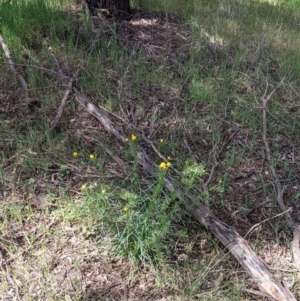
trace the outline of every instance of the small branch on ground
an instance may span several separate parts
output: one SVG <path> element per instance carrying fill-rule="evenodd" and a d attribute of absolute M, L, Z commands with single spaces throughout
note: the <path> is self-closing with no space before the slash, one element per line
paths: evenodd
<path fill-rule="evenodd" d="M 185 131 L 183 134 L 183 141 L 185 145 L 188 150 L 190 155 L 195 163 L 197 163 L 197 159 L 195 157 L 195 155 L 194 155 L 192 150 L 188 143 L 188 140 L 187 142 Z"/>
<path fill-rule="evenodd" d="M 276 190 L 277 194 L 276 200 L 282 212 L 283 212 L 288 225 L 290 228 L 294 228 L 294 236 L 292 248 L 293 252 L 294 259 L 296 266 L 300 267 L 300 262 L 299 239 L 299 225 L 294 224 L 290 214 L 289 215 L 289 210 L 287 210 L 283 200 L 284 187 L 281 186 L 280 180 L 274 167 L 272 163 L 271 153 L 269 143 L 267 137 L 267 104 L 268 102 L 279 87 L 283 82 L 284 78 L 278 86 L 271 91 L 269 95 L 267 95 L 268 89 L 268 81 L 266 81 L 266 86 L 264 94 L 262 98 L 262 102 L 263 106 L 262 105 L 263 119 L 263 129 L 262 136 L 265 146 L 266 156 L 270 167 L 271 173 L 275 181 Z"/>
<path fill-rule="evenodd" d="M 10 55 L 10 51 L 2 36 L 0 34 L 0 42 L 2 46 L 4 53 L 7 59 L 11 70 L 19 80 L 22 86 L 26 93 L 27 93 L 28 89 L 28 86 L 25 80 L 22 75 L 18 73 L 14 67 L 14 64 L 12 60 Z"/>
<path fill-rule="evenodd" d="M 244 238 L 247 236 L 258 227 L 262 224 L 273 219 L 283 215 L 285 215 L 286 212 L 282 212 L 276 215 L 266 219 L 262 221 L 261 222 L 254 225 L 250 228 L 244 236 Z M 293 208 L 288 208 L 287 211 L 291 211 L 292 209 Z"/>
<path fill-rule="evenodd" d="M 59 74 L 63 75 L 64 73 L 62 69 L 59 61 L 55 56 L 53 53 L 52 47 L 50 46 L 49 45 L 48 50 L 49 54 L 52 61 L 56 67 L 57 70 Z"/>
<path fill-rule="evenodd" d="M 154 151 L 162 160 L 167 161 L 167 158 L 160 153 L 158 149 L 157 149 L 152 141 L 147 138 L 146 137 L 143 132 L 142 136 L 145 141 L 149 144 Z"/>
<path fill-rule="evenodd" d="M 64 75 L 62 75 L 57 72 L 50 69 L 34 65 L 21 64 L 15 63 L 10 63 L 0 62 L 1 65 L 6 65 L 19 66 L 23 67 L 34 68 L 38 70 L 40 70 L 44 73 L 50 76 L 51 76 L 55 75 L 63 78 L 64 79 L 68 80 L 69 77 Z"/>
<path fill-rule="evenodd" d="M 208 190 L 208 186 L 210 183 L 214 173 L 215 169 L 219 164 L 216 160 L 215 161 L 212 165 L 211 170 L 209 176 L 207 180 L 203 185 L 202 189 L 204 190 L 202 191 L 206 191 Z"/>
<path fill-rule="evenodd" d="M 60 120 L 65 106 L 67 102 L 67 100 L 69 96 L 72 91 L 73 83 L 77 78 L 78 77 L 79 69 L 77 69 L 77 70 L 74 74 L 69 80 L 68 84 L 68 88 L 66 92 L 65 93 L 58 110 L 57 114 L 55 118 L 51 123 L 50 131 L 53 131 L 55 127 L 56 127 Z"/>
<path fill-rule="evenodd" d="M 294 223 L 287 209 L 284 204 L 283 199 L 283 190 L 284 190 L 281 185 L 280 180 L 274 167 L 272 163 L 271 153 L 269 143 L 267 137 L 267 104 L 268 102 L 271 98 L 278 88 L 279 86 L 275 88 L 271 91 L 269 95 L 267 95 L 268 87 L 268 82 L 266 82 L 266 88 L 264 94 L 262 98 L 262 102 L 263 106 L 262 105 L 263 119 L 263 128 L 262 137 L 264 142 L 267 160 L 269 164 L 271 172 L 272 175 L 275 181 L 275 183 L 277 194 L 276 200 L 282 212 L 285 212 L 285 216 L 287 223 L 290 228 L 294 228 Z M 283 79 L 280 84 L 280 86 L 283 81 Z"/>
<path fill-rule="evenodd" d="M 123 160 L 118 156 L 110 149 L 105 146 L 99 139 L 96 139 L 97 144 L 99 144 L 112 159 L 113 157 L 113 159 L 119 166 L 122 170 L 124 172 L 126 172 L 126 166 Z"/>
<path fill-rule="evenodd" d="M 91 102 L 84 94 L 80 93 L 77 89 L 73 88 L 73 89 L 76 93 L 75 97 L 79 104 L 83 106 L 89 113 L 95 117 L 100 121 L 107 131 L 115 136 L 123 142 L 125 142 L 126 137 L 125 134 L 121 131 L 117 129 L 113 123 L 104 112 L 99 109 L 93 104 Z"/>

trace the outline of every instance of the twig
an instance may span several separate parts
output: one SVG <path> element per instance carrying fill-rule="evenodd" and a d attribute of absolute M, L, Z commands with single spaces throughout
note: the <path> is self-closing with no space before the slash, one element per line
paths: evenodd
<path fill-rule="evenodd" d="M 262 105 L 263 119 L 263 128 L 262 137 L 264 142 L 267 160 L 269 164 L 271 172 L 272 175 L 275 180 L 275 183 L 277 194 L 276 200 L 282 212 L 285 212 L 285 216 L 288 226 L 292 228 L 294 227 L 294 223 L 289 213 L 284 204 L 283 199 L 283 190 L 284 190 L 281 185 L 279 178 L 274 167 L 272 163 L 271 154 L 269 143 L 267 137 L 267 104 L 268 102 L 279 87 L 282 83 L 283 79 L 280 84 L 275 88 L 271 91 L 269 95 L 267 95 L 269 85 L 267 81 L 266 82 L 266 86 L 264 94 L 262 98 L 262 102 L 263 106 Z"/>
<path fill-rule="evenodd" d="M 124 133 L 116 128 L 113 123 L 104 112 L 99 110 L 95 105 L 91 103 L 89 99 L 83 94 L 79 92 L 76 88 L 72 88 L 76 93 L 75 99 L 76 97 L 76 99 L 88 112 L 99 120 L 108 132 L 112 133 L 114 135 L 119 139 L 124 142 L 125 142 L 126 137 Z"/>
<path fill-rule="evenodd" d="M 79 71 L 79 69 L 77 69 L 77 70 L 74 74 L 70 79 L 68 83 L 68 88 L 66 92 L 65 93 L 58 110 L 57 114 L 55 118 L 51 123 L 50 131 L 53 131 L 55 127 L 56 127 L 60 120 L 65 106 L 68 98 L 70 94 L 72 91 L 73 82 L 77 79 Z"/>
<path fill-rule="evenodd" d="M 287 212 L 292 211 L 292 208 L 288 208 L 287 210 L 276 215 L 266 219 L 262 221 L 261 222 L 254 225 L 250 228 L 244 236 L 244 238 L 249 235 L 252 231 L 262 224 L 268 221 L 278 217 L 282 215 L 285 215 Z"/>
<path fill-rule="evenodd" d="M 268 296 L 264 293 L 262 293 L 259 291 L 251 289 L 244 289 L 245 292 L 256 295 L 266 298 Z"/>
<path fill-rule="evenodd" d="M 216 160 L 215 163 L 213 163 L 209 176 L 207 180 L 203 185 L 203 191 L 207 191 L 208 190 L 208 186 L 211 180 L 214 173 L 215 169 L 219 164 Z"/>
<path fill-rule="evenodd" d="M 143 132 L 142 135 L 142 136 L 145 141 L 151 146 L 154 151 L 162 160 L 167 161 L 167 158 L 160 153 L 158 149 L 157 149 L 152 141 L 147 138 L 146 137 Z"/>
<path fill-rule="evenodd" d="M 0 42 L 2 46 L 4 52 L 9 64 L 11 70 L 19 80 L 22 86 L 26 93 L 27 93 L 28 89 L 28 86 L 25 80 L 22 75 L 18 73 L 14 67 L 14 64 L 11 58 L 9 49 L 4 40 L 2 36 L 0 34 Z"/>
<path fill-rule="evenodd" d="M 194 162 L 197 163 L 197 159 L 195 157 L 195 155 L 194 155 L 192 150 L 188 143 L 188 140 L 187 142 L 185 131 L 183 134 L 183 139 L 184 143 L 190 154 Z"/>
<path fill-rule="evenodd" d="M 64 75 L 64 73 L 61 67 L 58 59 L 57 59 L 53 53 L 53 51 L 51 46 L 49 46 L 48 49 L 50 57 L 52 60 L 58 71 L 58 73 L 62 75 L 63 73 Z"/>
<path fill-rule="evenodd" d="M 104 150 L 105 148 L 106 153 L 110 156 L 112 157 L 122 170 L 124 172 L 126 172 L 126 169 L 124 161 L 118 156 L 117 155 L 113 153 L 113 151 L 108 148 L 98 139 L 96 139 L 96 141 Z"/>
<path fill-rule="evenodd" d="M 43 71 L 47 74 L 49 75 L 53 75 L 53 74 L 60 77 L 67 79 L 68 77 L 53 70 L 46 68 L 34 65 L 21 64 L 17 63 L 10 63 L 0 62 L 0 64 L 5 65 L 20 66 L 24 67 L 33 68 Z"/>
<path fill-rule="evenodd" d="M 279 86 L 272 90 L 270 94 L 267 97 L 268 86 L 268 82 L 266 82 L 266 87 L 264 95 L 262 98 L 263 108 L 262 106 L 263 114 L 263 131 L 262 135 L 263 139 L 265 145 L 266 155 L 270 168 L 272 175 L 275 180 L 275 184 L 277 192 L 277 196 L 276 199 L 279 206 L 285 216 L 287 223 L 290 228 L 294 228 L 293 236 L 294 235 L 292 246 L 294 261 L 297 267 L 300 267 L 300 255 L 299 246 L 300 226 L 295 224 L 294 223 L 289 213 L 284 204 L 283 199 L 283 195 L 284 189 L 281 185 L 279 178 L 273 165 L 271 159 L 271 153 L 269 145 L 267 138 L 267 104 L 278 87 L 282 84 L 283 80 L 282 80 Z"/>

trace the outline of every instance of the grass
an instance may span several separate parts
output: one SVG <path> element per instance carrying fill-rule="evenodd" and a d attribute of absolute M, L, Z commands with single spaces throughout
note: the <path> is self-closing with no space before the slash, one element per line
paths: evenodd
<path fill-rule="evenodd" d="M 167 170 L 186 193 L 191 192 L 225 222 L 237 229 L 243 237 L 254 224 L 263 223 L 246 237 L 267 263 L 277 268 L 289 266 L 291 237 L 282 216 L 263 222 L 281 212 L 275 202 L 276 191 L 269 167 L 265 160 L 265 147 L 261 138 L 262 122 L 261 99 L 268 83 L 270 90 L 279 87 L 268 104 L 268 137 L 271 144 L 272 162 L 285 188 L 284 201 L 297 215 L 298 185 L 299 112 L 298 107 L 300 62 L 300 41 L 297 29 L 300 13 L 295 1 L 233 1 L 212 2 L 204 0 L 184 1 L 133 1 L 134 6 L 144 10 L 141 15 L 123 23 L 98 17 L 93 19 L 76 1 L 57 1 L 26 0 L 0 3 L 0 32 L 9 47 L 13 61 L 22 65 L 15 68 L 25 77 L 30 89 L 27 95 L 21 91 L 18 81 L 12 75 L 1 50 L 0 89 L 0 249 L 7 263 L 0 271 L 0 296 L 27 300 L 115 300 L 119 298 L 154 300 L 164 297 L 168 300 L 251 300 L 256 297 L 245 292 L 245 288 L 256 288 L 226 251 L 202 226 L 195 224 L 179 199 L 162 185 Z M 70 97 L 58 127 L 51 133 L 50 126 L 66 88 L 66 83 L 59 77 L 43 73 L 38 66 L 59 72 L 55 60 L 51 59 L 51 53 L 57 58 L 64 73 L 70 76 L 81 66 L 75 87 L 107 111 L 118 127 L 126 132 L 128 140 L 124 145 L 108 135 L 103 128 Z M 144 148 L 159 166 L 164 161 L 172 165 L 150 176 L 139 167 L 135 151 Z M 207 190 L 203 189 L 212 167 L 218 163 Z M 296 296 L 300 286 L 297 280 L 291 289 Z M 170 159 L 162 160 L 151 146 L 149 140 L 164 157 Z M 290 281 L 288 272 L 283 281 Z"/>

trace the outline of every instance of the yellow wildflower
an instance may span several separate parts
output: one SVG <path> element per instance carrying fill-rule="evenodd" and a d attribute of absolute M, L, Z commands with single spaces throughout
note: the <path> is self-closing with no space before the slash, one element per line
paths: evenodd
<path fill-rule="evenodd" d="M 89 157 L 91 159 L 95 159 L 95 158 L 94 154 L 90 154 Z"/>
<path fill-rule="evenodd" d="M 126 205 L 123 209 L 124 212 L 127 212 L 129 209 L 128 205 L 127 207 Z"/>
<path fill-rule="evenodd" d="M 87 187 L 86 184 L 84 184 L 81 186 L 81 190 L 84 191 L 85 191 Z"/>
<path fill-rule="evenodd" d="M 137 136 L 133 134 L 131 136 L 131 140 L 134 141 L 137 139 Z"/>
<path fill-rule="evenodd" d="M 74 155 L 72 156 L 76 158 L 77 156 L 78 158 L 78 154 L 75 150 L 72 155 Z"/>
<path fill-rule="evenodd" d="M 162 143 L 164 142 L 164 139 L 160 139 L 159 142 Z"/>
<path fill-rule="evenodd" d="M 164 170 L 165 169 L 167 168 L 167 164 L 165 162 L 161 162 L 159 166 L 160 168 Z"/>
<path fill-rule="evenodd" d="M 101 194 L 103 194 L 107 193 L 106 192 L 105 188 L 104 190 L 103 188 L 101 192 L 103 193 Z"/>
<path fill-rule="evenodd" d="M 171 162 L 167 162 L 166 164 L 168 168 L 169 167 L 172 165 Z"/>
<path fill-rule="evenodd" d="M 168 161 L 172 160 L 172 159 L 169 155 L 167 158 Z"/>
<path fill-rule="evenodd" d="M 128 142 L 130 140 L 127 138 L 125 138 L 125 142 Z"/>

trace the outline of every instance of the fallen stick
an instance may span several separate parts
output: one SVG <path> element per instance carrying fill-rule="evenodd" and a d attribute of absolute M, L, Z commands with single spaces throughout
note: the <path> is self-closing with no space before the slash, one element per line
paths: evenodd
<path fill-rule="evenodd" d="M 12 60 L 10 55 L 10 51 L 2 36 L 0 34 L 0 42 L 2 46 L 4 53 L 7 59 L 11 70 L 19 80 L 22 86 L 26 93 L 28 90 L 28 86 L 25 80 L 22 75 L 18 73 L 14 67 L 14 64 Z"/>
<path fill-rule="evenodd" d="M 50 131 L 53 131 L 59 122 L 63 113 L 64 108 L 67 102 L 67 100 L 69 96 L 72 91 L 73 83 L 77 78 L 78 77 L 79 69 L 77 69 L 77 70 L 74 74 L 69 80 L 68 84 L 68 88 L 65 93 L 60 105 L 56 116 L 54 120 L 51 122 Z"/>
<path fill-rule="evenodd" d="M 173 180 L 168 173 L 166 174 L 165 181 L 166 188 L 171 191 L 176 193 L 180 199 L 182 199 L 185 206 L 192 214 L 193 218 L 200 223 L 218 239 L 231 253 L 257 284 L 261 292 L 267 296 L 270 300 L 281 301 L 297 301 L 288 288 L 283 285 L 278 281 L 274 277 L 268 270 L 264 263 L 255 253 L 248 244 L 248 242 L 239 235 L 235 230 L 224 223 L 220 220 L 206 207 L 200 203 L 196 203 L 192 194 L 186 194 L 183 190 L 174 188 Z M 74 89 L 76 93 L 75 98 L 84 109 L 100 121 L 106 130 L 124 143 L 126 137 L 124 133 L 116 128 L 114 124 L 106 114 L 92 103 L 86 96 Z M 159 169 L 152 159 L 148 156 L 143 149 L 137 152 L 137 158 L 140 165 L 150 174 L 155 174 Z"/>
<path fill-rule="evenodd" d="M 269 164 L 271 173 L 275 181 L 275 185 L 277 194 L 276 200 L 282 212 L 284 212 L 287 224 L 291 228 L 293 228 L 293 236 L 294 236 L 292 244 L 292 250 L 293 254 L 294 262 L 296 266 L 300 272 L 300 253 L 299 246 L 300 226 L 295 223 L 292 219 L 291 215 L 289 214 L 289 210 L 287 210 L 283 200 L 283 195 L 284 189 L 281 185 L 280 180 L 276 171 L 272 163 L 271 152 L 269 144 L 267 137 L 267 105 L 273 95 L 278 88 L 273 89 L 267 96 L 268 86 L 269 88 L 268 81 L 266 81 L 266 86 L 264 94 L 261 100 L 263 105 L 262 107 L 263 127 L 262 137 L 265 145 L 265 149 L 267 160 Z M 283 80 L 279 83 L 282 84 Z"/>
<path fill-rule="evenodd" d="M 266 96 L 268 89 L 268 82 L 266 82 L 266 87 L 264 95 L 262 98 L 262 102 L 263 106 L 262 105 L 263 121 L 263 129 L 262 136 L 265 147 L 266 157 L 270 167 L 271 173 L 275 181 L 275 184 L 277 195 L 276 199 L 278 204 L 280 208 L 285 214 L 286 221 L 289 227 L 292 228 L 294 227 L 294 223 L 283 201 L 283 194 L 284 190 L 282 186 L 281 185 L 280 180 L 274 167 L 272 163 L 271 153 L 269 143 L 267 137 L 267 104 L 276 90 L 279 88 L 277 87 L 272 90 L 270 94 Z"/>

